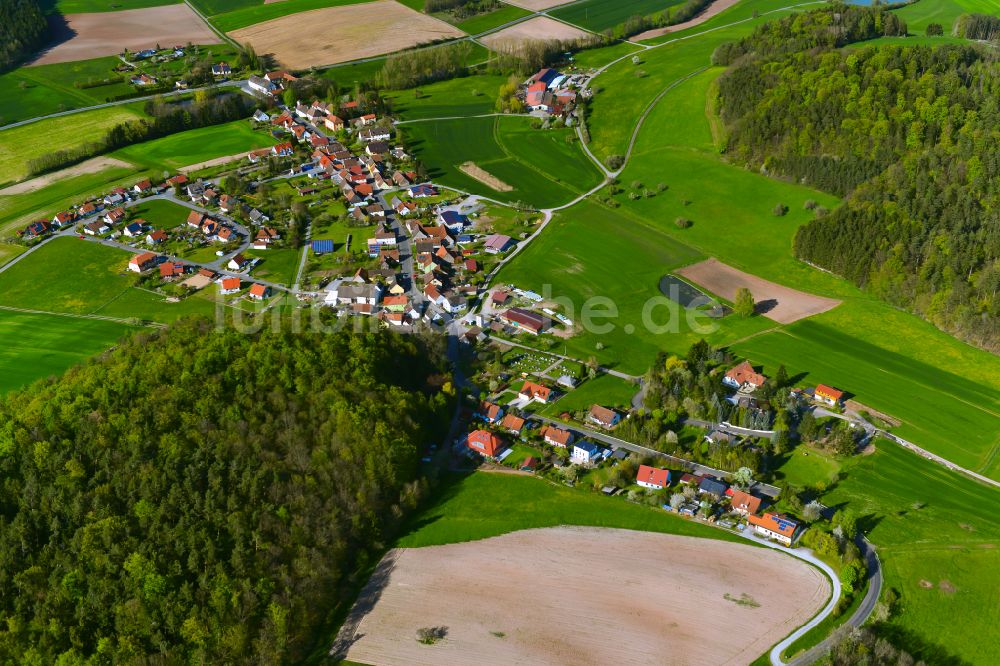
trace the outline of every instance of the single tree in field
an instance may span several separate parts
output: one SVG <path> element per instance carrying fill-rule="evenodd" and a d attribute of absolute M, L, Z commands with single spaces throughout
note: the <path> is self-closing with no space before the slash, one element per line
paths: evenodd
<path fill-rule="evenodd" d="M 747 318 L 753 316 L 755 309 L 755 303 L 752 295 L 749 289 L 741 287 L 736 294 L 734 307 L 735 311 L 740 317 Z"/>

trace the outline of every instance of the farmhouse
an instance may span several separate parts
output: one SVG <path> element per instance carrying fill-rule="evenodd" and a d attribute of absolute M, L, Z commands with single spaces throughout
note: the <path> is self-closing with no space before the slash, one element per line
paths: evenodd
<path fill-rule="evenodd" d="M 157 255 L 150 252 L 143 252 L 131 258 L 128 266 L 129 270 L 138 273 L 140 273 L 154 266 L 157 261 Z"/>
<path fill-rule="evenodd" d="M 783 515 L 765 512 L 762 516 L 749 515 L 748 522 L 757 534 L 777 541 L 790 547 L 799 524 Z"/>
<path fill-rule="evenodd" d="M 814 394 L 816 400 L 820 401 L 832 406 L 840 405 L 843 399 L 844 392 L 832 387 L 822 384 L 818 384 L 815 389 Z"/>
<path fill-rule="evenodd" d="M 601 455 L 602 449 L 591 442 L 587 441 L 582 441 L 573 445 L 571 456 L 572 461 L 579 464 L 588 464 L 593 462 Z"/>
<path fill-rule="evenodd" d="M 733 512 L 739 513 L 745 516 L 756 514 L 759 510 L 761 505 L 761 499 L 743 491 L 737 490 L 733 490 L 731 498 L 731 508 Z"/>
<path fill-rule="evenodd" d="M 495 457 L 504 447 L 504 443 L 499 437 L 488 431 L 480 429 L 473 432 L 468 435 L 466 443 L 468 448 L 487 457 Z"/>
<path fill-rule="evenodd" d="M 596 404 L 590 408 L 588 415 L 588 420 L 605 428 L 612 428 L 620 422 L 621 416 L 615 411 Z"/>
<path fill-rule="evenodd" d="M 669 470 L 651 467 L 646 465 L 640 465 L 637 474 L 636 483 L 643 487 L 656 490 L 661 490 L 670 484 L 670 474 Z"/>
<path fill-rule="evenodd" d="M 520 399 L 527 401 L 535 401 L 543 404 L 549 402 L 552 396 L 552 389 L 530 381 L 526 381 L 521 388 L 518 395 Z"/>
<path fill-rule="evenodd" d="M 727 371 L 722 381 L 724 384 L 730 387 L 748 392 L 754 391 L 762 386 L 766 380 L 765 376 L 756 372 L 752 366 L 747 360 Z"/>
<path fill-rule="evenodd" d="M 515 307 L 507 310 L 500 314 L 500 319 L 506 323 L 518 329 L 532 334 L 537 335 L 544 329 L 546 321 L 544 317 L 533 312 L 522 308 Z"/>
<path fill-rule="evenodd" d="M 543 436 L 545 443 L 554 446 L 565 448 L 573 441 L 574 437 L 571 431 L 552 426 L 547 426 L 543 432 Z"/>

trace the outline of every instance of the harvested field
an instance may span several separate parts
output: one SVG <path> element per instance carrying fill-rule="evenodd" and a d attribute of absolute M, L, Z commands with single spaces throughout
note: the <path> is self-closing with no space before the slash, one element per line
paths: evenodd
<path fill-rule="evenodd" d="M 221 42 L 216 34 L 185 4 L 176 4 L 149 8 L 99 13 L 73 14 L 65 16 L 70 37 L 51 46 L 30 64 L 37 65 L 83 60 L 120 53 L 125 48 L 135 51 L 161 44 L 215 44 Z"/>
<path fill-rule="evenodd" d="M 514 188 L 475 164 L 474 162 L 466 162 L 458 166 L 460 171 L 493 189 L 500 192 L 505 192 L 512 191 Z"/>
<path fill-rule="evenodd" d="M 178 168 L 177 170 L 182 173 L 186 173 L 229 163 L 236 160 L 245 159 L 247 155 L 247 151 L 243 151 L 232 155 L 223 156 L 194 164 Z"/>
<path fill-rule="evenodd" d="M 132 164 L 116 158 L 105 156 L 100 156 L 85 161 L 73 166 L 30 179 L 26 181 L 0 189 L 0 196 L 4 196 L 31 193 L 39 190 L 61 180 L 72 177 L 100 172 L 105 169 L 115 167 L 131 167 Z"/>
<path fill-rule="evenodd" d="M 370 3 L 326 8 L 301 12 L 233 31 L 230 36 L 241 43 L 250 42 L 259 54 L 272 54 L 283 66 L 293 69 L 302 69 L 315 65 L 326 65 L 385 54 L 441 39 L 462 37 L 465 33 L 440 20 L 415 11 L 392 0 L 378 0 Z M 310 48 L 302 48 L 302 44 L 308 44 Z"/>
<path fill-rule="evenodd" d="M 697 26 L 725 10 L 735 5 L 739 0 L 715 0 L 706 10 L 689 20 L 675 25 L 652 29 L 638 34 L 631 37 L 629 41 L 637 42 L 642 40 L 651 39 Z"/>
<path fill-rule="evenodd" d="M 839 305 L 842 301 L 813 295 L 771 282 L 729 266 L 713 258 L 704 261 L 675 271 L 675 272 L 710 292 L 730 301 L 734 301 L 738 290 L 744 287 L 750 290 L 757 305 L 757 312 L 774 321 L 784 324 L 827 311 Z"/>
<path fill-rule="evenodd" d="M 569 0 L 503 0 L 508 4 L 512 5 L 533 11 L 538 11 L 548 9 L 559 5 L 566 4 Z"/>
<path fill-rule="evenodd" d="M 748 664 L 821 609 L 830 595 L 830 584 L 819 570 L 773 550 L 713 540 L 619 529 L 557 527 L 521 531 L 473 542 L 391 551 L 379 566 L 341 631 L 336 647 L 345 646 L 348 660 L 377 666 L 400 664 L 446 666 L 528 664 L 651 664 L 674 663 Z M 422 627 L 445 627 L 447 637 L 432 646 L 415 641 L 415 632 Z"/>
<path fill-rule="evenodd" d="M 539 16 L 489 35 L 479 40 L 489 48 L 495 50 L 517 50 L 524 43 L 530 41 L 571 41 L 592 36 L 588 32 L 545 16 Z"/>

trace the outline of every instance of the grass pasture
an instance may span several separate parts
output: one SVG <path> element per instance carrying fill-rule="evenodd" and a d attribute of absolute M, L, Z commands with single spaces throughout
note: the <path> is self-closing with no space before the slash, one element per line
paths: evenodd
<path fill-rule="evenodd" d="M 658 510 L 606 497 L 583 490 L 556 486 L 535 477 L 504 474 L 476 473 L 466 476 L 450 475 L 447 484 L 433 503 L 413 520 L 409 531 L 394 544 L 399 547 L 419 547 L 472 541 L 524 529 L 569 525 L 622 528 L 746 542 L 735 535 Z"/>
<path fill-rule="evenodd" d="M 404 120 L 426 119 L 455 116 L 466 116 L 487 114 L 493 112 L 498 90 L 507 77 L 496 75 L 477 75 L 468 77 L 452 79 L 433 83 L 414 89 L 389 91 L 382 93 L 383 97 L 392 101 L 393 114 Z"/>
<path fill-rule="evenodd" d="M 1000 585 L 1000 491 L 969 480 L 910 453 L 881 439 L 874 454 L 853 459 L 821 501 L 830 506 L 850 506 L 859 517 L 859 525 L 878 549 L 885 576 L 885 586 L 900 593 L 899 609 L 889 626 L 915 658 L 932 663 L 996 663 L 1000 658 L 1000 643 L 980 639 L 993 634 L 1000 619 L 1000 606 L 996 602 L 996 592 Z M 948 631 L 942 631 L 942 618 L 947 618 Z"/>
<path fill-rule="evenodd" d="M 167 5 L 178 4 L 178 0 L 44 0 L 40 5 L 44 8 L 50 8 L 62 14 L 97 13 L 137 9 Z"/>
<path fill-rule="evenodd" d="M 586 159 L 577 145 L 566 141 L 573 133 L 571 129 L 549 130 L 532 130 L 527 119 L 512 117 L 488 117 L 415 123 L 405 127 L 410 146 L 425 165 L 434 180 L 448 186 L 508 201 L 524 201 L 538 207 L 554 206 L 565 203 L 600 182 L 600 174 Z M 460 171 L 457 166 L 469 160 L 514 189 L 500 193 Z"/>
<path fill-rule="evenodd" d="M 143 202 L 128 209 L 130 219 L 143 219 L 155 229 L 168 230 L 184 224 L 191 210 L 170 201 L 157 199 Z"/>
<path fill-rule="evenodd" d="M 471 35 L 476 35 L 520 18 L 530 15 L 530 11 L 512 5 L 502 4 L 499 9 L 459 21 L 452 22 L 456 27 Z"/>
<path fill-rule="evenodd" d="M 626 3 L 619 0 L 584 0 L 549 12 L 553 17 L 594 32 L 600 32 L 624 23 L 631 16 L 651 16 L 660 13 L 669 7 L 681 4 L 681 0 L 632 0 Z"/>
<path fill-rule="evenodd" d="M 23 387 L 38 379 L 60 374 L 70 367 L 110 347 L 119 339 L 135 329 L 119 322 L 46 314 L 24 313 L 0 309 L 0 394 Z"/>
<path fill-rule="evenodd" d="M 593 379 L 589 379 L 579 384 L 577 388 L 567 392 L 555 402 L 548 405 L 540 412 L 546 416 L 557 416 L 563 412 L 573 412 L 581 410 L 588 410 L 592 404 L 600 404 L 605 407 L 618 408 L 628 408 L 634 395 L 638 392 L 639 387 L 626 380 L 607 374 L 601 374 Z"/>
<path fill-rule="evenodd" d="M 929 23 L 939 23 L 943 26 L 945 34 L 949 34 L 954 23 L 958 16 L 964 13 L 979 13 L 991 15 L 1000 15 L 1000 1 L 996 0 L 920 0 L 896 10 L 897 14 L 906 21 L 909 33 L 916 35 L 923 35 Z"/>
<path fill-rule="evenodd" d="M 28 161 L 62 149 L 68 149 L 101 139 L 110 128 L 119 123 L 140 118 L 141 114 L 127 104 L 110 108 L 87 111 L 67 116 L 43 120 L 27 125 L 0 131 L 0 185 L 21 181 L 28 177 Z"/>
<path fill-rule="evenodd" d="M 249 257 L 261 258 L 263 260 L 252 270 L 252 277 L 290 286 L 294 283 L 301 256 L 301 249 L 287 248 L 279 249 L 257 250 L 247 250 L 245 255 Z"/>
<path fill-rule="evenodd" d="M 228 123 L 190 130 L 126 147 L 114 152 L 112 156 L 135 163 L 156 171 L 166 170 L 171 171 L 211 159 L 246 152 L 258 148 L 274 145 L 277 141 L 267 133 L 254 131 L 246 120 L 238 120 Z"/>

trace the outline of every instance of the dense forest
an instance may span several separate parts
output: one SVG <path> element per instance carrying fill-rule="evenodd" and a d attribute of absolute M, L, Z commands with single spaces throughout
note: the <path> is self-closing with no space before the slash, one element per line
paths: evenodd
<path fill-rule="evenodd" d="M 0 73 L 17 64 L 38 50 L 43 44 L 48 33 L 48 26 L 45 16 L 35 0 L 3 0 L 0 4 Z"/>
<path fill-rule="evenodd" d="M 844 205 L 799 229 L 794 245 L 798 257 L 845 277 L 897 305 L 915 311 L 943 329 L 989 350 L 1000 350 L 1000 69 L 987 48 L 971 45 L 913 46 L 871 46 L 848 50 L 834 49 L 846 42 L 829 34 L 846 34 L 854 41 L 900 28 L 886 11 L 836 6 L 771 23 L 742 42 L 719 49 L 716 61 L 733 63 L 719 81 L 719 108 L 727 129 L 726 155 L 739 163 L 847 197 Z M 791 39 L 806 50 L 790 52 L 778 46 L 791 28 Z"/>
<path fill-rule="evenodd" d="M 190 320 L 158 332 L 138 334 L 101 358 L 0 400 L 0 662 L 29 664 L 194 663 L 289 663 L 330 638 L 321 633 L 338 603 L 350 601 L 354 573 L 377 560 L 391 531 L 425 491 L 416 471 L 421 449 L 447 426 L 442 349 L 431 341 L 385 333 L 301 333 L 266 331 L 253 336 L 216 328 L 206 320 Z"/>

